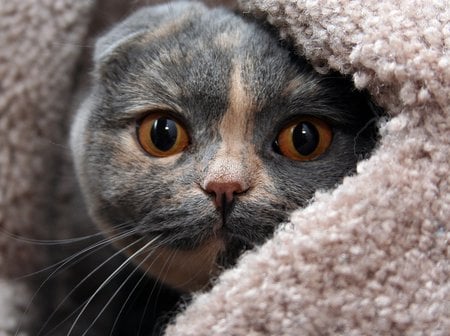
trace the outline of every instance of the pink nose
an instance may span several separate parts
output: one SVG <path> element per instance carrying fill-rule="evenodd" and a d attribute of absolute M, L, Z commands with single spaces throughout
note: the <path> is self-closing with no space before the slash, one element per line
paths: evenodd
<path fill-rule="evenodd" d="M 214 203 L 217 208 L 223 208 L 230 204 L 234 201 L 234 197 L 236 194 L 240 194 L 246 191 L 245 187 L 241 183 L 234 181 L 223 182 L 211 181 L 206 185 L 205 190 L 207 192 L 214 195 Z"/>

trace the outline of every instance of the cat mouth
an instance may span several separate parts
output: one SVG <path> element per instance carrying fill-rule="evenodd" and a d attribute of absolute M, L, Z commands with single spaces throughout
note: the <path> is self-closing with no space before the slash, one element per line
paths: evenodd
<path fill-rule="evenodd" d="M 234 233 L 229 230 L 226 226 L 222 224 L 214 233 L 214 239 L 218 239 L 219 241 L 223 242 L 223 248 L 217 253 L 216 263 L 219 268 L 226 269 L 232 267 L 235 265 L 240 255 L 244 252 L 253 249 L 255 245 L 254 242 L 249 241 L 248 239 L 240 235 Z"/>

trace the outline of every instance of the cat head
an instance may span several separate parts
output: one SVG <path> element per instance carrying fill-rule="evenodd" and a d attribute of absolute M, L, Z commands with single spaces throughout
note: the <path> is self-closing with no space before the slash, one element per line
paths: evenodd
<path fill-rule="evenodd" d="M 373 133 L 363 131 L 373 115 L 371 106 L 365 94 L 356 91 L 349 80 L 335 74 L 319 75 L 303 60 L 281 45 L 277 37 L 265 28 L 222 9 L 208 9 L 199 3 L 179 3 L 141 9 L 98 40 L 95 51 L 91 91 L 77 113 L 71 135 L 71 145 L 78 177 L 92 218 L 121 250 L 132 258 L 144 271 L 181 290 L 200 289 L 223 266 L 231 265 L 242 251 L 262 242 L 270 236 L 278 224 L 287 220 L 291 211 L 308 203 L 316 191 L 332 188 L 353 170 L 359 157 L 370 151 L 374 144 Z"/>

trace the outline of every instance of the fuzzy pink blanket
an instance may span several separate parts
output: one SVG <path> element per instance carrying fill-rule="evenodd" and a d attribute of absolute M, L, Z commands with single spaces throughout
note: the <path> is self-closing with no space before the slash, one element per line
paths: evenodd
<path fill-rule="evenodd" d="M 231 335 L 236 336 L 277 335 L 450 335 L 450 4 L 441 0 L 241 0 L 240 9 L 265 19 L 279 29 L 282 37 L 293 42 L 298 50 L 321 72 L 333 69 L 353 76 L 357 88 L 366 88 L 391 117 L 381 125 L 381 142 L 372 156 L 358 165 L 357 174 L 347 179 L 331 193 L 318 193 L 310 206 L 293 214 L 290 223 L 280 228 L 273 238 L 257 250 L 246 254 L 235 268 L 223 274 L 210 292 L 197 295 L 189 306 L 166 330 L 166 335 L 189 336 Z M 82 53 L 89 22 L 96 16 L 92 0 L 24 0 L 1 3 L 0 9 L 0 336 L 13 336 L 19 324 L 25 325 L 32 319 L 33 311 L 24 313 L 33 293 L 27 282 L 16 280 L 17 276 L 41 268 L 46 258 L 37 246 L 22 237 L 55 238 L 52 221 L 56 212 L 71 205 L 59 196 L 70 195 L 73 184 L 61 177 L 65 161 L 65 126 L 77 76 L 76 67 Z"/>

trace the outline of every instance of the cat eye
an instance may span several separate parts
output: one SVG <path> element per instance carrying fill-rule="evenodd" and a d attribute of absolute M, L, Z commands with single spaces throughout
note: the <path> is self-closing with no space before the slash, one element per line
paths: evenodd
<path fill-rule="evenodd" d="M 282 129 L 277 138 L 274 145 L 276 151 L 285 156 L 293 160 L 302 161 L 309 161 L 315 159 L 326 151 L 331 144 L 332 136 L 332 131 L 329 125 L 324 121 L 314 117 L 305 116 L 295 119 L 294 121 L 290 122 Z"/>
<path fill-rule="evenodd" d="M 177 154 L 185 150 L 189 143 L 189 138 L 186 130 L 178 121 L 164 113 L 153 113 L 143 119 L 138 126 L 137 131 L 138 140 L 143 149 L 152 156 L 159 157 L 166 157 Z"/>

